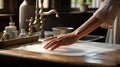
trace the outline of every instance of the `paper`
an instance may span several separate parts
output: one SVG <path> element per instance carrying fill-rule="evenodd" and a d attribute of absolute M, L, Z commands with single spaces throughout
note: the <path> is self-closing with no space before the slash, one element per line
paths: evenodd
<path fill-rule="evenodd" d="M 13 48 L 12 49 L 22 50 L 27 51 L 35 52 L 42 53 L 54 54 L 59 55 L 74 56 L 79 56 L 95 53 L 102 53 L 116 50 L 120 48 L 120 46 L 112 44 L 110 44 L 112 45 L 103 43 L 89 42 L 77 42 L 69 46 L 62 46 L 52 51 L 51 50 L 47 50 L 43 48 L 45 44 L 46 43 L 40 43 L 29 45 L 19 47 Z"/>

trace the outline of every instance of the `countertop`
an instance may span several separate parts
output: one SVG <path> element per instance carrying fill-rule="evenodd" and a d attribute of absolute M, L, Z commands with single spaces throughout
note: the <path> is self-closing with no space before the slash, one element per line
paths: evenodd
<path fill-rule="evenodd" d="M 95 53 L 89 54 L 78 56 L 70 56 L 58 55 L 52 54 L 40 53 L 27 51 L 21 50 L 7 49 L 8 48 L 4 49 L 0 49 L 0 59 L 3 64 L 12 64 L 10 65 L 14 64 L 12 65 L 18 64 L 33 65 L 37 65 L 45 67 L 49 66 L 50 67 L 60 67 L 58 66 L 62 67 L 60 66 L 76 67 L 84 66 L 91 67 L 119 67 L 120 61 L 120 50 L 118 49 L 117 49 L 113 51 L 101 53 Z M 118 46 L 120 45 L 118 44 L 114 44 Z M 102 44 L 104 43 L 99 43 Z M 6 62 L 3 62 L 4 61 Z"/>

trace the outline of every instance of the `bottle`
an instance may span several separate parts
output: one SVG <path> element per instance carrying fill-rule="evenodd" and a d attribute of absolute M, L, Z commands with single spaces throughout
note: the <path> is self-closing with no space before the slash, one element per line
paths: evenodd
<path fill-rule="evenodd" d="M 31 18 L 32 16 L 34 19 L 35 13 L 35 0 L 23 0 L 23 1 L 19 8 L 19 30 L 24 29 L 25 29 L 27 32 L 29 27 L 28 24 L 30 23 L 26 22 L 26 20 Z"/>
<path fill-rule="evenodd" d="M 27 35 L 25 29 L 21 29 L 20 31 L 19 38 L 23 38 L 27 37 Z"/>
<path fill-rule="evenodd" d="M 3 34 L 0 40 L 2 41 L 11 40 L 12 38 L 12 36 L 10 32 L 10 28 L 7 26 L 6 25 L 4 32 L 3 30 Z"/>
<path fill-rule="evenodd" d="M 9 22 L 9 26 L 8 26 L 11 36 L 12 34 L 12 39 L 16 39 L 18 37 L 18 33 L 17 29 L 15 25 L 15 22 Z"/>

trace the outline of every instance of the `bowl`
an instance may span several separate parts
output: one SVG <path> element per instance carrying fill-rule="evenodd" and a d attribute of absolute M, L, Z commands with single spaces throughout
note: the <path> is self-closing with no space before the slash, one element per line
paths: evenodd
<path fill-rule="evenodd" d="M 62 34 L 70 33 L 70 32 L 74 31 L 74 28 L 72 27 L 53 27 L 52 29 L 54 37 L 55 36 Z"/>

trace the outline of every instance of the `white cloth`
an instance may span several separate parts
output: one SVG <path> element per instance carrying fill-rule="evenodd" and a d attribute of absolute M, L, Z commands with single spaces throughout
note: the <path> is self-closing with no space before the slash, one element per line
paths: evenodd
<path fill-rule="evenodd" d="M 72 56 L 77 56 L 90 55 L 94 55 L 99 53 L 103 53 L 118 50 L 116 49 L 120 49 L 120 45 L 110 44 L 101 43 L 93 42 L 89 42 L 79 41 L 77 42 L 72 45 L 66 46 L 62 46 L 52 51 L 51 50 L 47 50 L 43 48 L 43 47 L 47 44 L 43 42 L 41 43 L 28 43 L 23 46 L 24 45 L 17 47 L 10 48 L 13 50 L 20 50 L 33 52 L 42 53 L 53 54 L 57 55 Z"/>
<path fill-rule="evenodd" d="M 94 14 L 95 17 L 100 19 L 106 23 L 106 24 L 111 25 L 112 25 L 112 29 L 108 29 L 107 37 L 106 38 L 106 42 L 109 43 L 120 44 L 120 0 L 106 0 L 106 1 L 102 3 L 100 7 Z"/>

